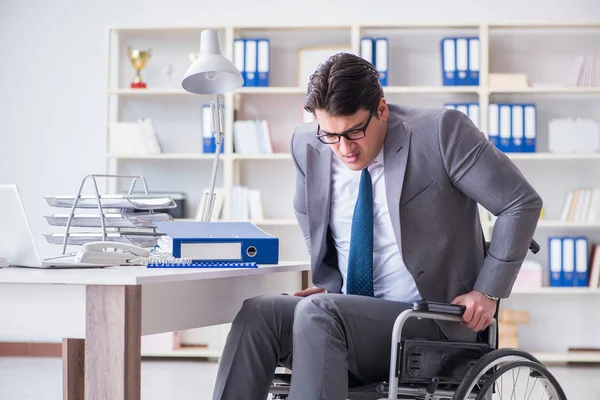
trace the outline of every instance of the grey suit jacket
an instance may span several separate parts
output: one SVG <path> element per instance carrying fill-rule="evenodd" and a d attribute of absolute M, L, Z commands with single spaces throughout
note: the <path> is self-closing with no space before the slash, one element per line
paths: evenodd
<path fill-rule="evenodd" d="M 475 289 L 491 296 L 503 298 L 508 297 L 532 239 L 542 206 L 542 200 L 515 165 L 484 136 L 464 113 L 456 110 L 411 108 L 389 105 L 389 121 L 384 146 L 384 173 L 387 202 L 397 242 L 408 270 L 414 278 L 421 296 L 429 301 L 450 302 L 457 296 Z M 335 157 L 329 146 L 316 139 L 316 121 L 297 127 L 291 142 L 291 154 L 296 166 L 296 189 L 293 208 L 310 252 L 313 284 L 330 292 L 341 292 L 342 280 L 337 264 L 337 256 L 329 228 L 331 180 L 331 157 Z M 494 227 L 490 246 L 487 252 L 478 210 L 478 203 L 498 217 Z M 474 332 L 455 323 L 441 323 L 444 333 L 455 340 L 473 340 Z"/>

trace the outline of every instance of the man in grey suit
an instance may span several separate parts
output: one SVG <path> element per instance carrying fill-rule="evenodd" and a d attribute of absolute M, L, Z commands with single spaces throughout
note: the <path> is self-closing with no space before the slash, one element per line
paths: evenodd
<path fill-rule="evenodd" d="M 311 257 L 313 287 L 290 296 L 264 296 L 247 300 L 233 323 L 219 366 L 214 399 L 265 399 L 277 364 L 293 369 L 289 400 L 346 400 L 348 386 L 387 380 L 389 364 L 391 331 L 396 317 L 418 299 L 465 305 L 463 324 L 408 320 L 403 336 L 473 342 L 478 332 L 487 327 L 495 314 L 497 299 L 508 297 L 531 241 L 543 205 L 540 197 L 510 160 L 488 141 L 465 114 L 451 109 L 423 109 L 386 104 L 376 68 L 359 57 L 341 53 L 325 61 L 310 79 L 305 107 L 318 121 L 297 127 L 290 148 L 297 172 L 294 208 Z M 478 203 L 497 216 L 489 249 L 485 245 L 478 210 Z"/>

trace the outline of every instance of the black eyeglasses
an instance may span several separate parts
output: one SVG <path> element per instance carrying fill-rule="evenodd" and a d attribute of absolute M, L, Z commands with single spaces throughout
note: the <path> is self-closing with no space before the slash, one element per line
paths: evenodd
<path fill-rule="evenodd" d="M 328 133 L 320 134 L 320 125 L 318 125 L 317 136 L 320 141 L 326 144 L 334 144 L 340 141 L 342 136 L 349 140 L 357 140 L 362 138 L 366 136 L 366 130 L 372 118 L 376 111 L 376 109 L 370 113 L 369 117 L 364 125 L 360 128 L 353 128 L 338 134 L 334 133 Z"/>

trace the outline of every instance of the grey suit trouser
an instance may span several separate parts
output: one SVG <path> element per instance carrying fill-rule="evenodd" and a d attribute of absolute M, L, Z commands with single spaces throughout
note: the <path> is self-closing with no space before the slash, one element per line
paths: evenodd
<path fill-rule="evenodd" d="M 409 304 L 361 296 L 338 294 L 315 294 L 305 298 L 285 295 L 256 297 L 245 301 L 233 323 L 219 364 L 213 400 L 265 400 L 277 366 L 283 366 L 292 370 L 292 377 L 289 400 L 346 400 L 348 385 L 362 385 L 389 380 L 389 363 L 392 329 L 396 318 Z M 403 337 L 435 339 L 441 339 L 443 335 L 435 322 L 428 320 L 409 319 L 402 332 Z"/>

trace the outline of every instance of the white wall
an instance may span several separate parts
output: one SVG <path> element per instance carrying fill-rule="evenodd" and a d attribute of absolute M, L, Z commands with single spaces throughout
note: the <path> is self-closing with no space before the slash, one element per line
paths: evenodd
<path fill-rule="evenodd" d="M 72 193 L 86 173 L 104 173 L 104 136 L 106 108 L 106 28 L 110 26 L 135 25 L 223 25 L 232 24 L 297 25 L 378 22 L 394 23 L 409 22 L 536 22 L 561 21 L 580 22 L 600 20 L 600 3 L 596 0 L 556 0 L 542 3 L 532 0 L 485 1 L 461 0 L 450 2 L 443 0 L 411 1 L 383 0 L 375 4 L 359 0 L 310 0 L 291 2 L 261 0 L 257 2 L 222 0 L 218 2 L 181 0 L 161 1 L 108 0 L 100 2 L 23 0 L 0 0 L 0 183 L 15 183 L 19 185 L 32 226 L 43 256 L 52 255 L 59 251 L 58 247 L 47 245 L 41 234 L 48 231 L 46 223 L 41 217 L 50 210 L 43 201 L 43 196 Z"/>
<path fill-rule="evenodd" d="M 51 231 L 42 216 L 52 210 L 44 204 L 43 196 L 73 193 L 86 173 L 105 173 L 106 70 L 107 27 L 139 25 L 263 25 L 316 25 L 360 23 L 397 23 L 456 22 L 464 23 L 499 22 L 597 22 L 600 18 L 600 2 L 596 0 L 552 0 L 546 3 L 535 0 L 478 1 L 474 0 L 430 0 L 412 1 L 384 0 L 374 3 L 357 0 L 308 0 L 293 2 L 266 0 L 256 2 L 225 0 L 217 2 L 181 0 L 162 1 L 112 0 L 89 2 L 62 0 L 49 1 L 35 0 L 0 0 L 0 183 L 15 183 L 19 185 L 32 227 L 43 256 L 57 255 L 61 248 L 47 244 L 41 234 Z M 411 102 L 417 106 L 424 98 L 396 95 L 395 100 Z M 524 166 L 531 175 L 542 181 L 545 174 Z M 585 306 L 588 311 L 598 302 L 596 298 Z M 539 308 L 543 308 L 544 298 L 536 298 Z M 550 212 L 561 205 L 550 202 Z M 590 338 L 584 337 L 579 342 L 588 342 Z M 543 348 L 551 345 L 545 342 Z"/>

